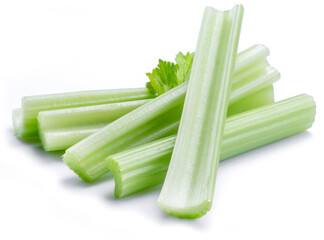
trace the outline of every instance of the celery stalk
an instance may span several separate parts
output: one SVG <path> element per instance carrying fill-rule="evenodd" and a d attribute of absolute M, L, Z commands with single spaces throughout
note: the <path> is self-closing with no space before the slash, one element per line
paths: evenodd
<path fill-rule="evenodd" d="M 230 97 L 230 93 L 243 14 L 243 9 L 242 5 L 237 5 L 231 10 L 223 13 L 212 8 L 206 8 L 203 19 L 191 72 L 189 84 L 178 134 L 166 178 L 158 200 L 158 204 L 162 210 L 172 215 L 185 218 L 195 218 L 203 216 L 211 207 L 217 169 L 218 165 L 227 110 Z"/>
<path fill-rule="evenodd" d="M 48 111 L 40 112 L 38 117 L 39 127 L 39 134 L 43 147 L 46 151 L 65 150 L 70 147 L 99 130 L 101 129 L 114 120 L 132 110 L 134 105 L 146 102 L 151 100 L 138 100 L 140 101 L 135 101 L 92 106 Z M 254 94 L 245 98 L 234 104 L 229 106 L 227 116 L 229 116 L 255 108 L 265 105 L 270 104 L 274 102 L 272 85 Z M 67 118 L 73 120 L 68 124 L 63 120 Z M 100 115 L 91 113 L 99 111 Z M 171 123 L 172 127 L 178 127 L 173 123 Z M 112 112 L 116 112 L 117 114 L 110 115 Z M 86 116 L 87 122 L 83 121 Z M 165 125 L 166 128 L 170 128 L 170 126 Z"/>
<path fill-rule="evenodd" d="M 67 145 L 71 145 L 71 141 L 76 143 L 75 140 L 79 141 L 83 139 L 85 134 L 91 133 L 94 129 L 99 129 L 129 112 L 144 104 L 150 100 L 139 100 L 135 101 L 123 102 L 81 107 L 47 111 L 40 112 L 38 116 L 39 130 L 39 135 L 44 148 L 46 151 L 65 150 Z"/>
<path fill-rule="evenodd" d="M 307 95 L 303 94 L 265 106 L 227 118 L 225 126 L 220 159 L 223 160 L 265 145 L 302 132 L 311 127 L 315 117 L 315 103 L 312 97 Z M 115 181 L 115 197 L 120 198 L 132 194 L 141 190 L 161 183 L 164 181 L 176 139 L 176 135 L 172 135 L 135 148 L 124 151 L 108 157 L 106 160 L 107 166 L 113 173 Z"/>
<path fill-rule="evenodd" d="M 22 101 L 21 116 L 21 126 L 16 135 L 20 138 L 24 138 L 33 137 L 37 136 L 38 132 L 38 128 L 37 119 L 38 113 L 42 111 L 77 107 L 110 103 L 119 102 L 138 100 L 144 99 L 148 99 L 154 97 L 144 88 L 136 88 L 132 89 L 124 89 L 102 90 L 85 91 L 43 95 L 23 97 Z"/>
<path fill-rule="evenodd" d="M 273 103 L 274 103 L 274 94 L 273 85 L 271 85 L 253 94 L 242 99 L 238 102 L 230 105 L 227 112 L 227 116 L 230 116 L 246 111 L 259 107 Z"/>
<path fill-rule="evenodd" d="M 138 142 L 130 143 L 126 145 L 121 144 L 128 138 L 145 128 L 147 123 L 159 119 L 159 115 L 167 114 L 168 110 L 178 104 L 182 106 L 185 98 L 188 82 L 185 82 L 177 87 L 168 91 L 120 118 L 81 141 L 67 150 L 63 158 L 66 164 L 82 178 L 86 181 L 93 181 L 97 179 L 108 171 L 104 163 L 106 157 L 129 148 L 129 145 L 135 146 Z M 259 76 L 254 74 L 250 75 L 245 73 L 255 69 L 256 72 L 265 67 L 260 66 L 259 62 L 264 60 L 268 54 L 265 47 L 261 45 L 256 45 L 242 53 L 238 54 L 236 65 L 236 71 L 234 79 L 238 82 L 257 82 L 252 87 L 262 85 L 267 77 Z M 272 77 L 272 82 L 277 81 L 280 75 L 279 73 Z M 156 139 L 162 137 L 155 134 Z M 270 85 L 267 80 L 265 87 Z M 257 58 L 254 54 L 258 56 Z"/>

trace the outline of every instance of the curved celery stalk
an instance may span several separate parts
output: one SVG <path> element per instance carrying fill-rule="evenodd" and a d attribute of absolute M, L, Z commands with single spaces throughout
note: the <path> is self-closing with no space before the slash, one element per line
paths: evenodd
<path fill-rule="evenodd" d="M 84 181 L 93 181 L 97 179 L 108 171 L 104 163 L 107 156 L 127 149 L 129 145 L 123 145 L 123 143 L 130 135 L 136 135 L 136 132 L 146 128 L 146 123 L 152 121 L 159 119 L 159 115 L 167 114 L 166 106 L 171 107 L 178 104 L 172 101 L 175 98 L 180 102 L 179 105 L 183 105 L 184 100 L 188 84 L 188 81 L 177 87 L 177 91 L 172 89 L 143 105 L 133 111 L 118 119 L 112 123 L 114 127 L 106 127 L 101 129 L 97 132 L 78 143 L 67 150 L 63 158 L 66 164 L 80 176 Z M 251 73 L 251 68 L 256 72 L 262 71 L 265 67 L 258 63 L 264 62 L 268 52 L 264 46 L 260 45 L 255 45 L 244 52 L 244 54 L 238 54 L 236 65 L 237 72 L 235 74 L 235 79 L 237 83 L 242 82 L 256 82 L 252 87 L 262 85 L 269 86 L 269 81 L 265 82 L 263 81 L 269 77 L 259 76 L 256 74 L 246 74 L 246 72 Z M 273 82 L 279 79 L 280 74 L 279 73 L 271 79 Z M 134 143 L 128 143 L 133 146 L 138 143 L 136 138 Z M 156 139 L 162 137 L 155 134 Z M 258 91 L 251 91 L 252 94 Z M 269 73 L 265 72 L 266 76 Z"/>
<path fill-rule="evenodd" d="M 40 112 L 38 117 L 39 127 L 39 135 L 43 146 L 46 151 L 64 150 L 70 147 L 104 127 L 115 119 L 132 110 L 133 106 L 143 103 L 150 100 L 138 100 L 140 101 L 135 101 L 92 106 L 69 109 L 56 110 Z M 234 104 L 229 106 L 227 116 L 229 116 L 255 108 L 265 105 L 270 104 L 274 102 L 273 89 L 272 85 L 254 94 L 245 98 Z M 63 123 L 59 120 L 68 118 L 73 121 L 68 124 Z M 97 112 L 97 109 L 100 113 L 100 115 L 92 114 L 93 112 Z M 112 111 L 118 113 L 116 114 L 111 115 Z M 87 120 L 85 123 L 84 119 L 85 115 Z M 172 126 L 176 127 L 173 122 Z M 170 126 L 166 126 L 164 127 L 169 128 Z M 83 113 L 82 116 L 79 112 Z"/>
<path fill-rule="evenodd" d="M 46 151 L 64 150 L 76 143 L 84 138 L 84 134 L 90 133 L 94 130 L 102 128 L 120 117 L 149 101 L 150 100 L 138 100 L 136 101 L 123 102 L 99 105 L 64 109 L 47 111 L 40 112 L 38 116 L 39 130 L 39 135 L 43 146 Z"/>
<path fill-rule="evenodd" d="M 312 97 L 307 95 L 303 94 L 266 106 L 246 112 L 227 118 L 225 126 L 220 159 L 223 160 L 265 145 L 302 132 L 311 127 L 315 117 L 315 103 Z M 115 197 L 120 198 L 132 194 L 141 190 L 161 183 L 164 181 L 174 146 L 176 134 L 168 137 L 109 156 L 106 160 L 107 166 L 113 173 L 115 181 Z"/>
<path fill-rule="evenodd" d="M 211 207 L 217 169 L 218 165 L 223 134 L 233 76 L 235 60 L 238 45 L 243 13 L 242 5 L 237 5 L 231 10 L 223 13 L 212 8 L 206 8 L 201 27 L 190 78 L 187 94 L 185 101 L 178 134 L 167 175 L 158 200 L 158 204 L 162 210 L 172 215 L 185 218 L 195 218 L 203 216 Z"/>
<path fill-rule="evenodd" d="M 38 132 L 38 128 L 37 119 L 38 113 L 42 111 L 60 109 L 94 105 L 118 102 L 131 101 L 135 100 L 148 99 L 153 97 L 147 90 L 146 88 L 135 88 L 133 89 L 122 89 L 100 90 L 87 91 L 63 93 L 57 94 L 49 94 L 45 95 L 31 96 L 23 97 L 22 101 L 21 116 L 21 126 L 19 130 L 16 135 L 20 138 L 24 138 L 33 137 L 37 136 Z"/>
<path fill-rule="evenodd" d="M 238 102 L 234 104 L 232 104 L 228 107 L 227 116 L 231 116 L 240 113 L 256 108 L 273 103 L 274 103 L 274 94 L 273 85 L 271 85 L 253 94 L 242 99 Z"/>

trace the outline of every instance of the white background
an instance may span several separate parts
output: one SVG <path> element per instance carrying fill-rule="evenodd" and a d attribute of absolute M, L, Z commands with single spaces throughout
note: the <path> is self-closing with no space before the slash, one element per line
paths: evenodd
<path fill-rule="evenodd" d="M 324 239 L 324 187 L 323 120 L 324 18 L 322 1 L 241 1 L 245 8 L 245 12 L 239 49 L 244 49 L 256 43 L 263 43 L 272 51 L 268 61 L 282 73 L 282 77 L 274 87 L 277 101 L 304 92 L 315 97 L 317 104 L 316 122 L 309 131 L 221 163 L 218 172 L 213 208 L 206 216 L 196 220 L 182 220 L 165 215 L 156 204 L 159 192 L 159 187 L 121 200 L 113 199 L 113 179 L 110 174 L 105 180 L 93 185 L 84 183 L 65 166 L 58 154 L 45 153 L 38 144 L 19 141 L 14 137 L 11 122 L 11 110 L 18 107 L 22 96 L 80 90 L 109 88 L 142 87 L 147 80 L 145 73 L 152 70 L 159 58 L 172 61 L 179 51 L 194 51 L 204 8 L 209 5 L 221 10 L 230 9 L 237 1 L 106 1 L 4 1 L 0 2 L 0 79 L 1 83 L 0 196 L 0 239 L 135 239 L 274 239 Z"/>

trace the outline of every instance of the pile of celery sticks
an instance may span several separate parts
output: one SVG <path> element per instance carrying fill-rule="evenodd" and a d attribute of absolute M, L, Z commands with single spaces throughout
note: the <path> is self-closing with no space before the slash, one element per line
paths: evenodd
<path fill-rule="evenodd" d="M 237 54 L 238 45 L 243 13 L 243 6 L 237 4 L 232 10 L 222 12 L 209 7 L 205 9 L 195 53 L 178 54 L 175 59 L 175 63 L 159 60 L 158 66 L 152 72 L 147 74 L 149 81 L 144 88 L 86 91 L 23 97 L 21 108 L 13 110 L 13 123 L 16 136 L 22 139 L 38 137 L 46 151 L 65 150 L 63 160 L 79 177 L 88 182 L 94 182 L 111 170 L 115 181 L 115 197 L 120 198 L 153 186 L 164 183 L 157 203 L 161 209 L 169 214 L 184 218 L 197 218 L 203 216 L 211 208 L 217 169 L 220 161 L 304 131 L 312 126 L 315 116 L 315 102 L 311 96 L 303 94 L 275 102 L 273 85 L 280 77 L 280 73 L 267 62 L 269 51 L 264 45 L 255 45 Z"/>

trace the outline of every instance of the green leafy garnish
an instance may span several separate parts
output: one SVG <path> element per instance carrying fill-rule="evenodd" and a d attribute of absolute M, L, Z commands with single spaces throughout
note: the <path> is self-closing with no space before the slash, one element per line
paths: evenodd
<path fill-rule="evenodd" d="M 190 73 L 193 60 L 194 54 L 189 52 L 185 55 L 182 53 L 180 51 L 176 57 L 176 64 L 172 62 L 166 61 L 159 59 L 159 62 L 156 68 L 150 73 L 145 74 L 149 77 L 150 81 L 151 82 L 147 82 L 146 86 L 149 92 L 153 95 L 160 95 L 173 88 L 181 84 L 186 81 L 190 79 Z"/>
<path fill-rule="evenodd" d="M 180 52 L 179 52 L 177 56 L 176 57 L 177 75 L 178 85 L 184 83 L 182 82 L 188 81 L 190 77 L 191 69 L 194 57 L 194 53 L 189 53 L 189 52 L 185 55 Z"/>

